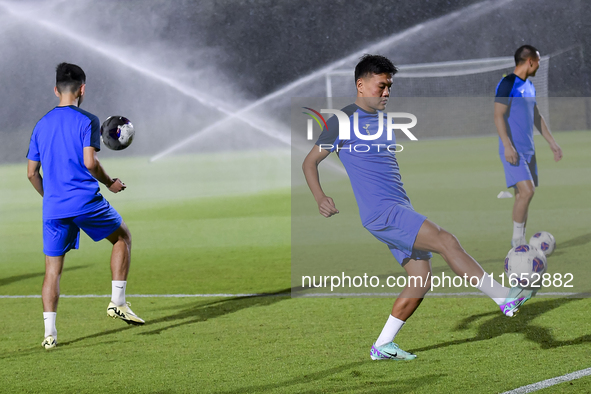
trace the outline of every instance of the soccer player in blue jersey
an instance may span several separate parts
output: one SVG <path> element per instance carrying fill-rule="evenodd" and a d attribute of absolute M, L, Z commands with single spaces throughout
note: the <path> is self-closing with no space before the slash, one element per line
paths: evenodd
<path fill-rule="evenodd" d="M 540 55 L 538 50 L 530 45 L 524 45 L 516 50 L 514 57 L 516 66 L 513 73 L 503 78 L 497 86 L 494 110 L 494 120 L 499 136 L 499 153 L 504 169 L 507 187 L 513 187 L 515 191 L 515 200 L 512 213 L 513 223 L 512 247 L 526 243 L 525 230 L 528 214 L 528 209 L 538 183 L 538 175 L 533 137 L 533 130 L 534 124 L 549 144 L 556 162 L 562 158 L 562 150 L 553 137 L 536 104 L 536 93 L 533 83 L 527 78 L 535 75 L 540 63 Z"/>
<path fill-rule="evenodd" d="M 490 278 L 481 267 L 462 247 L 456 237 L 414 210 L 403 187 L 395 152 L 386 146 L 395 144 L 394 136 L 389 140 L 385 131 L 376 140 L 366 141 L 369 136 L 379 134 L 380 124 L 385 125 L 387 121 L 386 113 L 381 112 L 386 108 L 396 68 L 387 58 L 376 55 L 365 55 L 355 67 L 355 79 L 357 94 L 356 102 L 342 109 L 350 119 L 351 128 L 349 139 L 343 140 L 339 139 L 339 122 L 336 116 L 331 117 L 315 145 L 305 159 L 302 167 L 309 187 L 317 203 L 320 214 L 328 218 L 339 213 L 334 201 L 324 193 L 319 181 L 318 166 L 331 152 L 336 151 L 348 174 L 358 206 L 363 226 L 379 240 L 387 245 L 393 255 L 409 275 L 423 278 L 412 286 L 410 282 L 395 301 L 390 315 L 381 333 L 372 347 L 370 355 L 373 360 L 413 360 L 416 356 L 399 348 L 393 341 L 398 332 L 417 308 L 430 287 L 432 252 L 439 253 L 458 276 L 466 275 L 475 286 L 495 301 L 505 315 L 512 317 L 519 307 L 532 296 L 532 292 L 518 287 L 506 288 Z M 355 116 L 360 126 L 355 133 Z"/>
<path fill-rule="evenodd" d="M 56 67 L 56 84 L 54 91 L 61 102 L 37 123 L 32 133 L 28 154 L 28 178 L 35 189 L 43 198 L 43 248 L 45 257 L 45 274 L 42 290 L 43 314 L 45 326 L 45 338 L 41 345 L 48 350 L 57 346 L 56 314 L 59 295 L 59 286 L 65 255 L 69 250 L 78 248 L 80 229 L 84 230 L 95 242 L 107 238 L 113 245 L 111 259 L 112 283 L 112 298 L 107 310 L 108 316 L 121 319 L 130 324 L 145 324 L 143 320 L 133 313 L 125 299 L 125 291 L 130 262 L 131 234 L 119 214 L 99 192 L 99 181 L 115 194 L 127 188 L 119 179 L 110 177 L 97 158 L 97 153 L 100 149 L 100 122 L 96 116 L 79 108 L 84 98 L 86 77 L 84 71 L 74 64 L 62 63 Z"/>

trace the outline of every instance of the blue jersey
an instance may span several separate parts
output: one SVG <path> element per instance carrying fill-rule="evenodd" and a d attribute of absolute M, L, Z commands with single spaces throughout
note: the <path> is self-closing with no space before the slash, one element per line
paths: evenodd
<path fill-rule="evenodd" d="M 533 136 L 534 118 L 534 109 L 536 105 L 536 92 L 533 83 L 528 80 L 523 80 L 514 74 L 510 74 L 502 79 L 497 86 L 495 101 L 508 106 L 508 110 L 505 114 L 505 120 L 508 136 L 517 152 L 527 158 L 532 156 L 535 152 Z M 501 155 L 504 155 L 504 147 L 499 136 L 499 150 Z"/>
<path fill-rule="evenodd" d="M 384 112 L 368 113 L 356 105 L 352 104 L 342 109 L 348 115 L 350 122 L 350 139 L 344 140 L 339 139 L 339 124 L 336 115 L 329 118 L 326 126 L 316 143 L 319 147 L 331 151 L 336 151 L 348 174 L 357 201 L 362 222 L 364 226 L 371 225 L 377 227 L 386 222 L 388 214 L 398 204 L 413 208 L 404 188 L 395 154 L 395 138 L 393 132 L 391 141 L 387 139 L 386 125 L 387 117 Z M 358 119 L 358 130 L 364 135 L 377 135 L 379 128 L 379 113 L 383 119 L 383 127 L 381 136 L 374 140 L 363 140 L 354 133 L 354 116 L 356 112 Z"/>
<path fill-rule="evenodd" d="M 55 219 L 71 217 L 90 212 L 99 208 L 108 203 L 99 192 L 99 182 L 94 178 L 84 164 L 83 151 L 84 147 L 93 147 L 100 151 L 100 122 L 96 116 L 75 106 L 55 107 L 36 124 L 32 134 L 27 156 L 29 160 L 41 162 L 43 174 L 43 186 L 44 190 L 43 205 L 43 219 Z"/>

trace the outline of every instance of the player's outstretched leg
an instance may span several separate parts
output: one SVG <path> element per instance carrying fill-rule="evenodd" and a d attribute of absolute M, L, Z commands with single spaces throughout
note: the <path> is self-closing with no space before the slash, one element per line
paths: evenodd
<path fill-rule="evenodd" d="M 532 297 L 533 293 L 531 290 L 524 289 L 518 286 L 510 289 L 503 286 L 487 274 L 482 268 L 461 246 L 456 237 L 429 220 L 425 220 L 418 233 L 414 247 L 417 249 L 439 253 L 447 263 L 457 276 L 462 276 L 466 275 L 470 279 L 471 283 L 476 284 L 476 278 L 478 278 L 478 289 L 495 301 L 505 315 L 510 317 L 513 316 L 520 306 Z"/>
<path fill-rule="evenodd" d="M 139 325 L 146 323 L 131 310 L 130 305 L 125 299 L 125 292 L 130 263 L 131 247 L 131 235 L 125 223 L 123 221 L 121 226 L 107 238 L 113 245 L 111 260 L 112 282 L 112 298 L 107 309 L 107 315 L 115 319 L 120 319 L 129 324 Z"/>
<path fill-rule="evenodd" d="M 388 319 L 380 335 L 374 344 L 371 349 L 370 354 L 372 360 L 414 360 L 417 356 L 409 352 L 402 350 L 397 344 L 393 342 L 396 336 L 406 321 L 414 312 L 418 307 L 431 286 L 430 282 L 431 270 L 430 260 L 418 260 L 410 259 L 403 264 L 409 279 L 406 286 L 394 303 L 391 314 Z"/>
<path fill-rule="evenodd" d="M 42 294 L 43 312 L 45 331 L 44 340 L 41 346 L 48 350 L 54 348 L 57 344 L 56 315 L 60 292 L 59 286 L 65 255 L 60 256 L 46 256 L 45 273 L 42 289 Z"/>

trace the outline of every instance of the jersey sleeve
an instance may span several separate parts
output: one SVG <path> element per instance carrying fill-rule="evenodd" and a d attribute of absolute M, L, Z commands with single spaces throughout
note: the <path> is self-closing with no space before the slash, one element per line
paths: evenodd
<path fill-rule="evenodd" d="M 513 88 L 514 83 L 514 79 L 511 79 L 505 76 L 498 85 L 496 90 L 495 101 L 496 103 L 500 103 L 505 105 L 509 105 L 509 97 L 511 96 L 511 92 Z"/>
<path fill-rule="evenodd" d="M 322 132 L 319 137 L 315 144 L 321 148 L 331 152 L 335 150 L 338 144 L 339 132 L 339 124 L 337 116 L 333 116 L 327 120 L 327 127 L 323 128 Z"/>
<path fill-rule="evenodd" d="M 96 151 L 100 151 L 100 124 L 99 120 L 96 116 L 90 117 L 90 123 L 84 131 L 84 147 L 95 147 Z"/>
<path fill-rule="evenodd" d="M 29 149 L 26 157 L 30 160 L 40 162 L 40 156 L 39 149 L 37 144 L 36 133 L 37 126 L 36 125 L 32 133 L 29 146 Z"/>

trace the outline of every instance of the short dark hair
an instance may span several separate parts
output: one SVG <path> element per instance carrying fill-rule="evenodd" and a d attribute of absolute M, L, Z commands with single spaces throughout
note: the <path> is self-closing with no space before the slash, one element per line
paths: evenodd
<path fill-rule="evenodd" d="M 521 64 L 527 60 L 531 58 L 535 58 L 538 51 L 536 48 L 530 45 L 523 45 L 517 49 L 514 55 L 515 64 L 517 65 Z"/>
<path fill-rule="evenodd" d="M 70 63 L 63 62 L 58 64 L 56 68 L 56 86 L 59 93 L 67 92 L 74 93 L 79 89 L 81 85 L 85 84 L 86 78 L 84 71 L 78 66 Z"/>
<path fill-rule="evenodd" d="M 394 65 L 389 59 L 383 56 L 379 55 L 375 55 L 365 54 L 360 59 L 358 63 L 355 68 L 355 83 L 360 78 L 368 75 L 375 74 L 379 74 L 388 73 L 393 75 L 397 73 L 398 69 Z"/>

